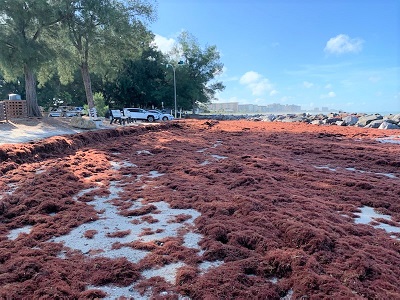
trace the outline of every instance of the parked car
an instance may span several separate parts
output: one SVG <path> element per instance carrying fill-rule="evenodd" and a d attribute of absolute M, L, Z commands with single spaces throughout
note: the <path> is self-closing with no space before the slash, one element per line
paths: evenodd
<path fill-rule="evenodd" d="M 51 108 L 48 115 L 50 117 L 68 117 L 79 116 L 82 114 L 83 108 L 81 109 L 80 107 L 64 106 L 60 106 L 57 108 Z"/>
<path fill-rule="evenodd" d="M 154 122 L 155 120 L 159 120 L 160 117 L 158 113 L 151 112 L 140 108 L 124 108 L 124 116 L 134 120 L 146 120 L 149 122 Z"/>
<path fill-rule="evenodd" d="M 156 110 L 150 110 L 148 111 L 153 112 L 159 114 L 160 117 L 159 118 L 164 121 L 173 120 L 174 118 L 171 114 L 167 113 L 163 113 L 162 111 L 158 110 L 154 109 Z"/>
<path fill-rule="evenodd" d="M 61 117 L 62 113 L 62 110 L 57 108 L 52 108 L 49 112 L 48 116 L 51 117 Z"/>

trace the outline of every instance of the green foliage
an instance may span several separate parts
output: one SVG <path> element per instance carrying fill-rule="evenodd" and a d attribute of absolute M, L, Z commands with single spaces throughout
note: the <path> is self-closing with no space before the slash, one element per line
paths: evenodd
<path fill-rule="evenodd" d="M 62 105 L 83 106 L 86 100 L 86 97 L 83 85 L 82 84 L 82 77 L 80 72 L 76 71 L 73 77 L 74 79 L 69 83 L 64 85 L 60 82 L 60 78 L 55 74 L 48 80 L 42 85 L 38 88 L 38 101 L 39 105 L 45 108 L 46 111 L 50 107 L 56 107 Z M 96 76 L 93 84 L 98 90 L 99 86 Z"/>
<path fill-rule="evenodd" d="M 106 113 L 109 109 L 108 105 L 105 104 L 105 100 L 103 94 L 98 92 L 96 93 L 94 93 L 94 101 L 97 111 L 98 116 L 100 116 L 104 117 Z"/>
<path fill-rule="evenodd" d="M 13 81 L 7 81 L 5 80 L 0 71 L 0 101 L 3 100 L 8 99 L 8 95 L 11 94 L 20 94 L 22 99 L 25 99 L 24 78 L 17 78 L 17 80 Z"/>
<path fill-rule="evenodd" d="M 141 43 L 150 42 L 152 36 L 147 30 L 144 23 L 140 18 L 147 20 L 154 18 L 154 7 L 148 1 L 134 0 L 117 1 L 111 0 L 75 0 L 70 2 L 70 12 L 67 18 L 63 21 L 64 26 L 60 32 L 64 34 L 59 40 L 58 49 L 63 49 L 67 52 L 65 57 L 68 57 L 67 68 L 63 70 L 61 78 L 67 82 L 70 78 L 66 71 L 72 71 L 71 66 L 75 65 L 81 69 L 86 92 L 87 101 L 90 107 L 94 106 L 90 75 L 90 72 L 101 75 L 105 80 L 111 80 L 116 77 L 116 74 L 125 59 L 134 56 L 135 50 L 140 48 Z M 63 48 L 64 45 L 68 46 Z"/>
<path fill-rule="evenodd" d="M 116 79 L 112 83 L 108 85 L 111 88 L 105 93 L 108 93 L 108 98 L 113 101 L 115 107 L 132 107 L 137 106 L 150 108 L 153 107 L 161 107 L 161 102 L 163 102 L 166 88 L 165 73 L 165 59 L 161 52 L 151 47 L 148 47 L 142 51 L 140 58 L 134 59 L 126 60 Z"/>
<path fill-rule="evenodd" d="M 24 74 L 25 78 L 25 91 L 29 116 L 40 116 L 41 114 L 38 106 L 36 92 L 36 79 L 35 77 L 44 64 L 55 58 L 55 53 L 49 45 L 48 41 L 44 37 L 44 33 L 48 31 L 60 21 L 63 17 L 61 11 L 63 0 L 54 0 L 50 1 L 42 0 L 0 0 L 0 69 L 7 80 L 11 81 Z"/>
<path fill-rule="evenodd" d="M 225 88 L 222 82 L 215 81 L 215 77 L 222 73 L 223 65 L 219 60 L 220 55 L 215 45 L 206 47 L 202 49 L 193 35 L 183 31 L 178 39 L 178 43 L 174 48 L 172 55 L 176 57 L 182 57 L 185 64 L 176 68 L 177 96 L 178 107 L 185 109 L 192 109 L 193 113 L 200 103 L 207 103 L 214 99 L 216 92 L 221 91 Z"/>
<path fill-rule="evenodd" d="M 31 95 L 24 88 L 25 78 L 20 76 L 26 71 L 33 71 L 40 83 L 37 91 L 38 103 L 44 107 L 63 105 L 82 106 L 91 100 L 102 116 L 107 109 L 107 105 L 120 108 L 132 106 L 166 108 L 174 108 L 174 91 L 173 68 L 166 68 L 167 64 L 173 64 L 175 69 L 178 109 L 193 110 L 201 104 L 205 104 L 215 97 L 215 93 L 224 89 L 224 85 L 215 79 L 222 71 L 223 66 L 216 46 L 201 47 L 193 36 L 186 32 L 181 34 L 173 52 L 167 57 L 151 45 L 154 35 L 146 29 L 147 22 L 155 19 L 155 5 L 146 0 L 74 0 L 70 1 L 58 0 L 0 0 L 0 98 L 12 93 Z M 184 65 L 173 63 L 183 59 Z M 82 80 L 86 83 L 84 87 Z"/>

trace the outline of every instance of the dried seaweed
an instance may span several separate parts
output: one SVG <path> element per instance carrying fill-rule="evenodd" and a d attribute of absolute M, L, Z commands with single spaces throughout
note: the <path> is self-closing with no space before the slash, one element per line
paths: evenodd
<path fill-rule="evenodd" d="M 399 226 L 400 218 L 400 146 L 375 141 L 385 134 L 382 130 L 348 127 L 238 121 L 209 122 L 187 120 L 153 127 L 134 127 L 83 133 L 68 137 L 56 137 L 33 143 L 0 146 L 0 298 L 91 299 L 106 297 L 100 286 L 109 284 L 122 287 L 132 285 L 144 295 L 149 293 L 155 298 L 175 298 L 179 295 L 197 299 L 277 299 L 291 295 L 292 299 L 345 299 L 356 298 L 379 299 L 400 299 L 400 248 L 399 233 L 388 233 L 371 225 L 383 224 Z M 146 251 L 147 255 L 136 264 L 125 258 L 107 258 L 102 256 L 102 249 L 92 249 L 87 254 L 52 242 L 52 238 L 66 234 L 75 228 L 107 217 L 106 210 L 96 211 L 92 205 L 101 199 L 106 199 L 105 204 L 115 206 L 120 215 L 131 219 L 132 227 L 147 223 L 136 241 L 116 242 L 130 235 L 131 230 L 108 228 L 108 237 L 112 237 L 112 248 Z M 173 237 L 142 241 L 169 228 L 155 228 L 163 216 L 154 203 L 165 201 L 173 209 L 193 209 L 202 214 L 191 224 L 191 214 L 170 217 L 167 224 L 186 226 Z M 174 284 L 159 276 L 146 279 L 141 275 L 144 270 L 161 267 L 181 261 L 185 266 L 178 269 Z M 369 206 L 383 214 L 391 216 L 391 220 L 379 218 L 369 225 L 354 223 L 361 206 Z M 194 249 L 184 245 L 185 234 L 192 230 L 201 235 L 201 242 Z M 32 225 L 29 233 L 22 233 L 12 239 L 8 236 L 13 230 Z M 88 243 L 100 233 L 95 230 L 87 230 L 82 236 Z M 219 263 L 219 265 L 203 270 L 202 264 Z M 118 189 L 109 188 L 119 182 Z"/>

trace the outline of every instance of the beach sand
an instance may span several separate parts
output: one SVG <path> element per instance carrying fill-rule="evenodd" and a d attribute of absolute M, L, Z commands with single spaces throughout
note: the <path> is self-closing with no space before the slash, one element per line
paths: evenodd
<path fill-rule="evenodd" d="M 120 297 L 140 299 L 324 299 L 400 299 L 400 207 L 400 144 L 396 143 L 400 132 L 350 127 L 308 125 L 300 123 L 288 123 L 243 121 L 179 120 L 155 125 L 121 126 L 71 134 L 68 124 L 23 124 L 20 143 L 0 145 L 0 298 L 99 298 L 114 299 Z M 53 128 L 65 135 L 25 142 L 21 139 L 31 129 Z"/>

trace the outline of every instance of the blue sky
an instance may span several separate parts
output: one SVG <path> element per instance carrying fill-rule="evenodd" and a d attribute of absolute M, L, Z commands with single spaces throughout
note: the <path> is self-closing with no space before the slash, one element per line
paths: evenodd
<path fill-rule="evenodd" d="M 159 0 L 157 12 L 158 20 L 150 25 L 160 49 L 165 51 L 173 44 L 177 36 L 184 30 L 194 35 L 201 46 L 216 45 L 221 54 L 221 61 L 224 65 L 224 72 L 218 79 L 224 82 L 226 89 L 217 95 L 218 102 L 234 102 L 264 105 L 275 103 L 300 105 L 303 110 L 325 107 L 351 112 L 387 112 L 400 113 L 400 0 L 246 0 Z"/>

